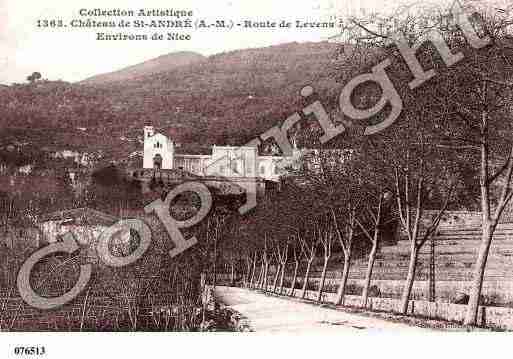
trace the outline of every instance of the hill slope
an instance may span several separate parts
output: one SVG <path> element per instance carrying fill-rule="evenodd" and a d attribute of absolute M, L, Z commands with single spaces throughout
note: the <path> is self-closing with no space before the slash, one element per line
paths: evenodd
<path fill-rule="evenodd" d="M 278 123 L 313 101 L 302 99 L 298 92 L 306 85 L 312 85 L 324 99 L 335 99 L 340 87 L 330 72 L 330 67 L 335 60 L 337 45 L 324 42 L 320 43 L 293 43 L 257 49 L 241 50 L 211 56 L 205 60 L 155 73 L 159 67 L 152 64 L 163 64 L 168 58 L 164 57 L 131 67 L 137 69 L 146 68 L 149 74 L 119 82 L 119 74 L 108 74 L 77 84 L 62 82 L 41 82 L 34 84 L 11 86 L 0 99 L 0 126 L 3 130 L 3 140 L 29 141 L 40 146 L 61 147 L 88 151 L 101 149 L 110 153 L 114 159 L 124 158 L 131 152 L 142 149 L 140 142 L 143 126 L 149 123 L 178 142 L 199 144 L 222 143 L 241 144 Z M 194 148 L 183 150 L 194 152 Z"/>
<path fill-rule="evenodd" d="M 94 76 L 85 80 L 81 81 L 82 84 L 95 85 L 112 82 L 121 81 L 127 81 L 135 79 L 139 77 L 145 76 L 167 71 L 171 71 L 179 67 L 203 61 L 207 58 L 202 55 L 192 52 L 177 52 L 158 57 L 154 59 L 113 72 Z"/>

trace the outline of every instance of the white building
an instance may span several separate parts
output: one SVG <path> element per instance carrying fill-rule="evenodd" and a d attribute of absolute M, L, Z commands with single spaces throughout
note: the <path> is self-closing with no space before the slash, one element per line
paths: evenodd
<path fill-rule="evenodd" d="M 97 242 L 103 232 L 118 221 L 118 218 L 103 212 L 95 210 L 91 208 L 79 208 L 54 212 L 42 216 L 39 220 L 37 226 L 41 232 L 42 238 L 46 243 L 53 243 L 63 239 L 64 235 L 71 232 L 74 238 L 81 247 L 87 248 L 87 257 L 97 260 L 96 249 Z M 125 233 L 119 233 L 123 238 Z"/>
<path fill-rule="evenodd" d="M 143 169 L 160 169 L 164 170 L 181 169 L 196 175 L 203 176 L 246 177 L 258 177 L 266 180 L 277 181 L 281 175 L 285 173 L 285 168 L 293 163 L 299 155 L 299 151 L 295 150 L 294 155 L 289 157 L 279 156 L 259 156 L 257 147 L 237 146 L 213 146 L 211 154 L 203 155 L 176 154 L 174 142 L 162 134 L 155 132 L 153 126 L 145 126 L 144 131 Z"/>
<path fill-rule="evenodd" d="M 147 169 L 151 168 L 164 169 L 174 169 L 174 143 L 165 136 L 159 133 L 155 133 L 153 126 L 144 126 L 144 147 L 143 168 Z"/>

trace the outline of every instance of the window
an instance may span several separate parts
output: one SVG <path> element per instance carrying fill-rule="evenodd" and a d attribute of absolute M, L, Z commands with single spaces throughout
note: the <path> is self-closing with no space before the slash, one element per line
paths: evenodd
<path fill-rule="evenodd" d="M 265 168 L 266 167 L 262 166 L 260 168 L 260 172 L 263 176 L 265 173 Z"/>
<path fill-rule="evenodd" d="M 219 170 L 221 174 L 224 174 L 225 170 L 225 166 L 223 165 L 222 164 L 219 168 Z"/>
<path fill-rule="evenodd" d="M 274 174 L 277 175 L 279 174 L 279 170 L 278 166 L 275 166 L 274 169 Z"/>
<path fill-rule="evenodd" d="M 154 148 L 162 148 L 162 144 L 160 142 L 156 142 L 154 146 Z"/>

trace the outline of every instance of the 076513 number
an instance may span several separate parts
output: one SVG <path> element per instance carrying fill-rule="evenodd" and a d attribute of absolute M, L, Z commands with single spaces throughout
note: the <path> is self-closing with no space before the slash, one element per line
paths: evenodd
<path fill-rule="evenodd" d="M 46 354 L 46 350 L 44 346 L 31 346 L 29 347 L 19 346 L 14 348 L 14 353 L 15 355 L 24 356 L 30 356 L 34 355 L 41 356 L 45 354 Z"/>

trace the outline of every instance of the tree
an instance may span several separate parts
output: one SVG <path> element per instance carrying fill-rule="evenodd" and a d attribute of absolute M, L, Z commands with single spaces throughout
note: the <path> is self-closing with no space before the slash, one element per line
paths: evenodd
<path fill-rule="evenodd" d="M 317 296 L 317 301 L 321 303 L 322 295 L 325 283 L 327 270 L 329 261 L 332 255 L 332 247 L 334 239 L 333 227 L 328 215 L 326 219 L 326 223 L 319 223 L 315 231 L 318 237 L 323 249 L 323 256 L 324 260 L 319 285 Z"/>
<path fill-rule="evenodd" d="M 281 295 L 283 292 L 284 281 L 286 269 L 286 264 L 287 264 L 290 242 L 288 239 L 283 243 L 277 243 L 276 246 L 277 259 L 279 264 L 280 272 L 279 289 L 277 293 Z"/>
<path fill-rule="evenodd" d="M 344 257 L 343 255 L 344 260 L 341 278 L 339 284 L 335 301 L 335 304 L 339 305 L 343 304 L 351 263 L 353 246 L 354 242 L 356 226 L 356 215 L 357 211 L 354 203 L 349 203 L 344 215 L 339 217 L 343 217 L 343 223 L 339 225 L 339 219 L 334 209 L 330 209 L 333 220 L 338 241 L 343 251 Z"/>
<path fill-rule="evenodd" d="M 237 276 L 237 266 L 240 260 L 241 260 L 240 256 L 242 255 L 243 248 L 240 248 L 238 238 L 230 237 L 222 240 L 220 248 L 221 256 L 223 260 L 229 268 L 230 278 L 229 285 L 234 287 Z"/>
<path fill-rule="evenodd" d="M 513 145 L 510 140 L 511 121 L 503 121 L 511 118 L 511 84 L 508 80 L 512 78 L 511 49 L 511 9 L 502 9 L 491 2 L 477 1 L 467 1 L 462 4 L 456 1 L 449 9 L 442 6 L 428 9 L 407 8 L 388 16 L 375 16 L 364 19 L 353 19 L 349 21 L 356 47 L 364 50 L 371 48 L 379 49 L 379 53 L 399 64 L 391 68 L 395 79 L 401 82 L 400 92 L 405 108 L 416 109 L 427 126 L 424 139 L 416 142 L 439 150 L 439 156 L 473 163 L 478 172 L 480 199 L 479 205 L 482 213 L 482 237 L 475 266 L 465 324 L 475 325 L 486 263 L 494 232 L 508 203 L 513 195 L 511 184 L 513 168 Z M 424 233 L 418 238 L 417 218 L 422 209 L 417 205 L 425 200 L 421 189 L 409 196 L 411 179 L 417 182 L 417 188 L 426 187 L 422 168 L 427 164 L 417 162 L 418 174 L 411 173 L 411 167 L 398 167 L 395 174 L 397 203 L 402 225 L 412 243 L 410 267 L 406 288 L 410 286 L 415 257 L 426 238 L 425 234 L 433 233 L 439 217 L 435 217 Z M 402 311 L 407 309 L 406 289 L 403 296 Z M 440 214 L 446 205 L 443 199 L 439 204 Z M 417 202 L 413 207 L 409 205 L 411 198 Z M 409 214 L 408 206 L 417 214 Z M 421 112 L 421 106 L 430 110 Z M 448 199 L 446 186 L 444 197 Z M 403 85 L 409 82 L 409 89 Z M 471 9 L 468 4 L 478 8 Z"/>
<path fill-rule="evenodd" d="M 339 284 L 335 304 L 341 304 L 343 300 L 350 270 L 352 253 L 355 238 L 356 220 L 356 214 L 361 210 L 362 196 L 362 178 L 354 178 L 352 168 L 358 164 L 353 161 L 354 153 L 353 149 L 345 147 L 337 149 L 325 148 L 314 150 L 304 156 L 302 165 L 299 170 L 295 170 L 296 189 L 310 205 L 314 211 L 318 212 L 318 216 L 327 215 L 333 226 L 334 233 L 343 253 L 343 263 L 342 274 Z"/>
<path fill-rule="evenodd" d="M 255 276 L 256 275 L 257 257 L 257 252 L 253 250 L 252 254 L 251 252 L 246 254 L 245 258 L 247 265 L 247 275 L 245 283 L 247 288 L 253 288 Z"/>
<path fill-rule="evenodd" d="M 279 276 L 282 268 L 278 253 L 279 253 L 280 250 L 278 246 L 274 240 L 270 243 L 274 250 L 272 252 L 271 257 L 272 261 L 275 261 L 274 272 L 274 277 L 272 287 L 272 292 L 275 293 L 277 289 Z"/>
<path fill-rule="evenodd" d="M 265 234 L 264 239 L 264 246 L 262 252 L 262 264 L 263 262 L 262 270 L 263 268 L 262 275 L 262 286 L 264 291 L 267 292 L 268 290 L 268 280 L 270 261 L 269 251 L 268 244 L 267 234 Z"/>
<path fill-rule="evenodd" d="M 356 213 L 354 220 L 356 226 L 360 231 L 356 235 L 368 240 L 360 246 L 364 251 L 368 250 L 368 259 L 362 294 L 362 306 L 365 307 L 367 303 L 374 265 L 377 256 L 379 245 L 383 235 L 381 228 L 390 223 L 396 222 L 396 217 L 391 211 L 391 202 L 393 191 L 393 184 L 390 179 L 380 155 L 376 155 L 375 150 L 375 144 L 371 141 L 348 139 L 348 143 L 353 149 L 352 156 L 347 168 L 347 174 L 343 181 L 351 181 L 356 183 L 352 187 L 354 191 L 359 191 L 360 193 L 357 197 L 361 203 Z"/>
<path fill-rule="evenodd" d="M 264 281 L 265 264 L 264 259 L 265 253 L 262 249 L 262 255 L 261 253 L 262 258 L 260 262 L 261 263 L 258 277 L 257 288 L 262 289 L 263 289 Z"/>
<path fill-rule="evenodd" d="M 34 83 L 41 79 L 42 77 L 41 73 L 39 72 L 34 72 L 29 76 L 28 75 L 27 79 L 30 83 Z"/>
<path fill-rule="evenodd" d="M 290 296 L 294 297 L 297 281 L 297 279 L 300 261 L 300 257 L 298 252 L 298 248 L 297 237 L 293 235 L 292 248 L 292 252 L 294 267 L 293 275 L 290 286 Z"/>
<path fill-rule="evenodd" d="M 476 101 L 470 104 L 461 101 L 456 105 L 460 113 L 475 131 L 478 144 L 480 161 L 479 170 L 479 182 L 482 218 L 482 236 L 474 269 L 466 318 L 464 323 L 474 326 L 477 322 L 478 309 L 486 265 L 494 233 L 501 219 L 503 212 L 513 196 L 512 180 L 513 176 L 513 143 L 511 139 L 511 107 L 513 83 L 509 84 L 494 80 L 495 76 L 493 67 L 499 66 L 507 66 L 512 70 L 505 54 L 506 52 L 500 38 L 493 37 L 493 46 L 484 54 L 480 54 L 474 58 L 468 69 L 473 66 L 472 73 L 477 76 L 478 81 L 473 89 L 477 95 Z M 484 67 L 478 60 L 488 59 Z M 493 35 L 496 29 L 491 28 L 487 32 Z M 510 125 L 509 131 L 504 131 L 504 127 Z M 502 161 L 502 165 L 496 167 L 497 161 Z M 513 72 L 508 72 L 510 80 Z M 509 119 L 504 125 L 504 117 Z M 502 133 L 509 133 L 504 138 Z M 482 68 L 475 69 L 476 64 Z M 493 64 L 493 60 L 501 62 Z M 499 136 L 499 141 L 493 142 Z"/>
<path fill-rule="evenodd" d="M 312 264 L 315 258 L 318 242 L 314 236 L 307 238 L 303 237 L 299 232 L 296 237 L 299 239 L 301 252 L 302 256 L 306 261 L 307 266 L 306 267 L 305 273 L 303 277 L 303 282 L 301 294 L 301 299 L 304 299 L 306 296 L 306 292 L 308 288 L 309 280 L 311 269 Z"/>
<path fill-rule="evenodd" d="M 373 209 L 373 206 L 366 206 L 366 211 L 368 215 L 368 220 L 363 222 L 356 218 L 356 222 L 364 234 L 366 238 L 370 241 L 371 247 L 369 254 L 362 295 L 362 305 L 365 309 L 367 305 L 373 270 L 378 250 L 378 246 L 382 237 L 381 229 L 385 215 L 385 203 L 389 198 L 390 193 L 380 188 L 377 192 L 377 198 L 372 198 L 377 201 L 377 205 Z M 370 223 L 371 230 L 367 229 Z"/>
<path fill-rule="evenodd" d="M 301 197 L 295 196 L 295 193 L 291 191 L 289 187 L 285 185 L 281 191 L 273 194 L 272 198 L 264 198 L 259 202 L 258 206 L 244 225 L 244 241 L 255 248 L 259 254 L 253 256 L 253 261 L 256 272 L 256 262 L 255 258 L 260 257 L 261 261 L 259 280 L 257 281 L 259 285 L 268 288 L 267 284 L 269 273 L 272 263 L 276 264 L 273 269 L 274 279 L 272 283 L 273 291 L 283 292 L 290 249 L 292 243 L 291 239 L 304 227 L 304 221 L 305 213 L 308 209 Z"/>
<path fill-rule="evenodd" d="M 410 256 L 407 276 L 401 299 L 401 305 L 400 309 L 401 313 L 406 314 L 415 276 L 416 267 L 420 250 L 431 236 L 436 230 L 449 203 L 451 192 L 446 196 L 444 203 L 433 219 L 431 219 L 425 228 L 423 234 L 420 233 L 423 217 L 423 213 L 427 205 L 426 196 L 428 189 L 428 176 L 437 173 L 432 170 L 430 171 L 426 169 L 424 154 L 418 156 L 417 163 L 411 163 L 409 153 L 407 150 L 406 167 L 401 168 L 395 167 L 395 192 L 397 203 L 397 209 L 402 227 L 405 232 L 410 243 Z"/>
<path fill-rule="evenodd" d="M 221 210 L 219 211 L 214 211 L 207 219 L 207 242 L 211 243 L 212 249 L 212 266 L 213 264 L 212 273 L 212 285 L 215 290 L 217 282 L 217 276 L 219 252 L 219 241 L 223 239 L 223 232 L 226 228 L 226 224 L 228 220 L 228 215 L 225 211 Z"/>
<path fill-rule="evenodd" d="M 395 213 L 399 221 L 401 232 L 410 242 L 410 255 L 407 274 L 401 298 L 399 311 L 406 315 L 416 274 L 419 252 L 436 230 L 453 197 L 454 188 L 458 180 L 456 169 L 457 157 L 446 153 L 445 149 L 435 146 L 438 138 L 433 135 L 435 126 L 428 116 L 432 107 L 429 96 L 425 94 L 421 99 L 417 98 L 402 114 L 402 121 L 395 124 L 391 130 L 380 133 L 368 139 L 364 139 L 360 148 L 365 159 L 371 163 L 374 171 L 382 178 L 377 184 L 379 189 L 376 197 L 381 198 L 385 189 L 394 195 L 396 204 Z M 360 223 L 358 225 L 373 245 L 378 239 L 371 236 Z M 366 281 L 366 286 L 372 272 L 372 256 L 372 248 Z M 374 234 L 379 235 L 379 221 L 374 220 Z M 428 210 L 432 211 L 432 215 L 426 215 Z M 383 204 L 379 199 L 378 208 Z"/>

